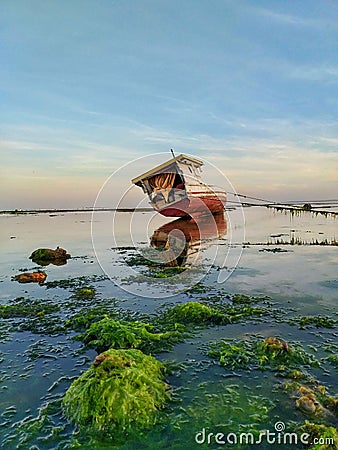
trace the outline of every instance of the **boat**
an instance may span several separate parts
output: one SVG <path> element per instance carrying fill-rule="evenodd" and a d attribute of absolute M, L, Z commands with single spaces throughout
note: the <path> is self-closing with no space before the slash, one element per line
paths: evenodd
<path fill-rule="evenodd" d="M 158 212 L 164 216 L 169 217 L 195 217 L 199 215 L 212 214 L 224 211 L 224 207 L 226 203 L 226 193 L 223 189 L 214 187 L 203 182 L 201 176 L 203 162 L 195 158 L 182 154 L 175 156 L 174 153 L 171 159 L 131 180 L 133 184 L 142 188 L 144 193 L 148 195 L 151 206 Z"/>

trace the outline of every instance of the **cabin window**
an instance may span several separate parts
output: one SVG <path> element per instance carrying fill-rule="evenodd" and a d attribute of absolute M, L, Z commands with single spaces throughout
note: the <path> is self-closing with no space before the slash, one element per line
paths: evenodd
<path fill-rule="evenodd" d="M 157 196 L 162 196 L 166 202 L 170 201 L 169 196 L 173 197 L 174 195 L 173 189 L 181 189 L 181 190 L 185 189 L 185 185 L 183 180 L 180 174 L 174 172 L 172 173 L 164 173 L 158 174 L 152 177 L 147 180 L 149 184 L 150 190 L 149 196 L 154 202 Z"/>

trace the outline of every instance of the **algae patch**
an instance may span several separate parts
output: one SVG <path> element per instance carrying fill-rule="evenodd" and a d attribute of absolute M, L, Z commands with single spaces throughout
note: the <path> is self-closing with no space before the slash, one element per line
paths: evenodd
<path fill-rule="evenodd" d="M 73 295 L 73 297 L 79 300 L 83 300 L 94 299 L 96 292 L 94 287 L 90 286 L 86 286 L 84 287 L 78 288 Z"/>
<path fill-rule="evenodd" d="M 41 317 L 51 313 L 60 310 L 59 306 L 43 301 L 26 299 L 23 297 L 17 297 L 13 302 L 13 304 L 0 306 L 0 317 L 4 319 L 15 318 L 30 318 Z"/>
<path fill-rule="evenodd" d="M 64 397 L 63 403 L 66 414 L 70 419 L 81 426 L 88 426 L 97 431 L 127 431 L 134 425 L 144 427 L 152 426 L 156 423 L 158 412 L 170 397 L 168 387 L 164 380 L 163 365 L 152 356 L 146 355 L 137 349 L 121 350 L 110 349 L 96 358 L 93 365 L 71 384 Z"/>
<path fill-rule="evenodd" d="M 315 315 L 311 316 L 304 316 L 290 319 L 288 323 L 291 325 L 298 325 L 300 329 L 310 328 L 308 327 L 314 326 L 317 328 L 334 328 L 338 321 L 327 316 Z"/>
<path fill-rule="evenodd" d="M 285 341 L 274 337 L 267 338 L 264 340 L 251 337 L 250 340 L 233 341 L 225 340 L 212 345 L 208 354 L 212 357 L 218 359 L 221 365 L 228 369 L 254 369 L 267 370 L 288 371 L 294 369 L 299 369 L 300 366 L 306 366 L 319 367 L 319 363 L 314 356 L 304 351 L 299 344 L 295 343 L 289 344 Z"/>
<path fill-rule="evenodd" d="M 180 304 L 173 307 L 165 311 L 163 318 L 167 321 L 172 321 L 185 324 L 186 323 L 199 324 L 199 325 L 211 323 L 218 324 L 224 322 L 225 316 L 220 312 L 216 309 L 207 305 L 197 302 L 187 302 L 184 304 Z"/>
<path fill-rule="evenodd" d="M 309 421 L 305 421 L 303 425 L 297 428 L 298 434 L 307 433 L 308 437 L 307 441 L 310 443 L 317 442 L 317 444 L 311 445 L 308 450 L 338 450 L 338 433 L 336 428 L 331 426 L 327 426 L 322 424 L 313 423 Z"/>
<path fill-rule="evenodd" d="M 99 353 L 110 348 L 119 349 L 138 348 L 146 352 L 155 351 L 162 351 L 170 348 L 181 339 L 181 333 L 177 331 L 169 331 L 162 333 L 153 333 L 153 327 L 149 324 L 136 321 L 128 322 L 116 320 L 107 317 L 97 322 L 93 323 L 87 331 L 83 334 L 78 336 L 78 339 L 82 340 L 87 346 L 95 348 Z"/>

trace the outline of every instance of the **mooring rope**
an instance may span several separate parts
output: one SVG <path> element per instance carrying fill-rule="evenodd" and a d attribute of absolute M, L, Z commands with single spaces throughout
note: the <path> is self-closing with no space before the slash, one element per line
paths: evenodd
<path fill-rule="evenodd" d="M 230 204 L 239 204 L 243 206 L 260 206 L 280 208 L 286 210 L 307 211 L 325 214 L 335 215 L 338 213 L 335 211 L 318 210 L 320 209 L 322 204 L 324 208 L 338 207 L 338 199 L 314 200 L 307 200 L 287 201 L 279 202 L 260 198 L 252 196 L 245 194 L 241 194 L 233 192 L 227 192 L 227 194 L 233 195 L 238 198 L 240 197 L 244 199 L 252 200 L 262 202 L 264 202 L 259 204 L 245 201 L 228 200 Z"/>

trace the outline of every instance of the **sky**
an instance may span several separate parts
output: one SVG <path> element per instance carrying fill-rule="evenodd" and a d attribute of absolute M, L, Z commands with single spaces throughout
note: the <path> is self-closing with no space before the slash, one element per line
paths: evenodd
<path fill-rule="evenodd" d="M 333 0 L 87 0 L 0 0 L 0 209 L 61 208 L 90 207 L 107 178 L 121 167 L 138 158 L 154 153 L 163 153 L 163 162 L 170 157 L 169 149 L 203 158 L 218 168 L 239 193 L 280 201 L 299 199 L 337 199 L 338 173 L 338 2 Z M 153 166 L 151 157 L 129 165 L 122 175 L 111 178 L 111 185 L 130 187 L 130 180 Z M 118 200 L 112 188 L 112 204 Z"/>

